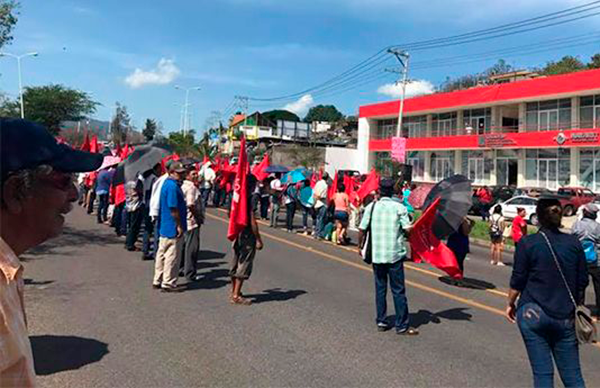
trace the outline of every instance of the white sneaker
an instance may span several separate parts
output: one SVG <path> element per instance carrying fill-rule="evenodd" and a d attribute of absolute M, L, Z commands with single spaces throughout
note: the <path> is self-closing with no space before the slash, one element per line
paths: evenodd
<path fill-rule="evenodd" d="M 505 266 L 507 265 L 502 262 L 499 262 L 495 265 L 500 266 Z"/>
<path fill-rule="evenodd" d="M 492 265 L 496 265 L 497 264 L 493 261 L 490 261 L 491 266 Z"/>

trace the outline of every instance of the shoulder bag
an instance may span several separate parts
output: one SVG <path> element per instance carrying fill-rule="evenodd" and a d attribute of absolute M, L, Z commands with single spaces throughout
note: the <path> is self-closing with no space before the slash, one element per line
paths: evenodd
<path fill-rule="evenodd" d="M 374 201 L 370 214 L 369 222 L 366 230 L 361 249 L 361 254 L 363 261 L 367 264 L 372 264 L 372 232 L 371 228 L 374 211 L 376 204 Z"/>
<path fill-rule="evenodd" d="M 577 340 L 581 344 L 591 343 L 595 341 L 596 337 L 596 328 L 589 309 L 583 305 L 577 305 L 577 304 L 569 287 L 555 252 L 548 238 L 545 233 L 540 231 L 540 233 L 544 238 L 551 252 L 558 270 L 562 278 L 571 300 L 575 308 L 575 328 Z"/>

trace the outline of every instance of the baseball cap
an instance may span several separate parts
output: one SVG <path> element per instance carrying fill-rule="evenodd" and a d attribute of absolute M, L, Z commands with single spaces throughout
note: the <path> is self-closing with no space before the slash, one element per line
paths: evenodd
<path fill-rule="evenodd" d="M 54 137 L 42 126 L 33 122 L 21 119 L 5 118 L 0 118 L 0 172 L 2 180 L 11 172 L 35 167 L 44 164 L 52 166 L 55 170 L 66 173 L 81 172 L 87 172 L 96 170 L 102 165 L 103 155 L 76 150 L 65 144 L 59 144 Z"/>
<path fill-rule="evenodd" d="M 186 172 L 187 170 L 183 164 L 179 161 L 174 161 L 173 163 L 169 164 L 168 168 L 167 166 L 169 172 L 173 172 L 182 173 Z"/>
<path fill-rule="evenodd" d="M 587 203 L 589 204 L 584 205 L 583 210 L 593 214 L 597 213 L 600 210 L 598 206 L 592 203 Z"/>

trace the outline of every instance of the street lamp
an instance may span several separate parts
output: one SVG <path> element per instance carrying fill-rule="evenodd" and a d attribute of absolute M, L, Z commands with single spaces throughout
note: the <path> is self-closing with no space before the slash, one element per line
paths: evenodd
<path fill-rule="evenodd" d="M 183 88 L 179 85 L 175 85 L 175 88 L 179 90 L 185 90 L 186 93 L 185 96 L 184 112 L 185 112 L 183 129 L 184 135 L 185 133 L 186 135 L 189 130 L 189 120 L 188 115 L 189 99 L 189 95 L 190 91 L 194 90 L 198 90 L 202 89 L 198 86 L 189 88 Z"/>
<path fill-rule="evenodd" d="M 38 52 L 32 52 L 20 55 L 17 55 L 5 52 L 0 52 L 0 56 L 5 56 L 14 58 L 17 60 L 18 70 L 19 91 L 20 97 L 21 114 L 21 118 L 24 119 L 24 110 L 23 93 L 22 84 L 21 63 L 21 59 L 25 57 L 31 56 L 33 57 L 38 56 Z"/>

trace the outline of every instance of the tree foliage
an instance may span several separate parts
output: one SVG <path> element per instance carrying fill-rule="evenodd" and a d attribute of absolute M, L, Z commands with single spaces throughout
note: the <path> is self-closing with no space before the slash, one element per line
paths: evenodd
<path fill-rule="evenodd" d="M 275 123 L 279 120 L 290 121 L 298 122 L 302 120 L 294 113 L 286 110 L 272 110 L 262 113 L 262 116 L 267 119 L 274 123 Z"/>
<path fill-rule="evenodd" d="M 333 105 L 317 105 L 317 106 L 310 108 L 304 120 L 306 122 L 321 121 L 332 122 L 336 122 L 344 117 L 342 113 Z"/>
<path fill-rule="evenodd" d="M 49 85 L 37 87 L 25 87 L 23 96 L 25 113 L 25 119 L 37 122 L 46 127 L 52 134 L 57 135 L 60 130 L 60 126 L 62 122 L 67 120 L 76 121 L 80 120 L 96 111 L 97 102 L 93 101 L 87 93 L 77 90 L 68 88 L 62 85 Z M 0 99 L 0 114 L 4 116 L 13 117 L 20 117 L 20 105 L 18 99 L 13 100 L 5 99 Z"/>
<path fill-rule="evenodd" d="M 146 141 L 152 141 L 156 135 L 157 130 L 158 126 L 156 121 L 152 119 L 147 119 L 145 123 L 145 126 L 142 132 L 143 136 L 145 137 Z"/>
<path fill-rule="evenodd" d="M 171 132 L 168 137 L 168 142 L 176 153 L 183 157 L 195 157 L 199 156 L 200 152 L 199 146 L 195 142 L 194 136 L 194 132 L 195 131 L 191 130 L 184 133 L 181 131 Z"/>
<path fill-rule="evenodd" d="M 558 61 L 552 61 L 547 63 L 544 68 L 541 69 L 540 74 L 547 75 L 553 75 L 569 73 L 578 71 L 586 69 L 587 67 L 579 58 L 572 56 L 565 56 Z"/>
<path fill-rule="evenodd" d="M 590 63 L 589 61 L 588 66 L 590 69 L 596 69 L 600 68 L 600 53 L 598 53 L 594 55 L 591 57 Z"/>
<path fill-rule="evenodd" d="M 131 128 L 131 119 L 127 110 L 126 106 L 122 105 L 118 102 L 115 103 L 116 107 L 115 114 L 111 122 L 111 133 L 112 141 L 116 144 L 122 145 L 127 142 L 127 136 L 128 132 Z"/>
<path fill-rule="evenodd" d="M 19 5 L 16 1 L 6 0 L 0 0 L 0 48 L 11 42 L 13 38 L 12 36 L 12 32 L 18 20 L 18 13 Z"/>

